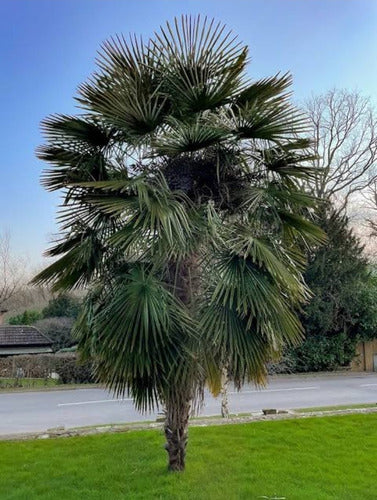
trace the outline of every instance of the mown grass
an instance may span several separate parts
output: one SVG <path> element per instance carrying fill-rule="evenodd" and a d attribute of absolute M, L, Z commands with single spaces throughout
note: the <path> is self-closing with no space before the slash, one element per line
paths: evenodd
<path fill-rule="evenodd" d="M 30 389 L 31 388 L 36 388 L 53 387 L 59 384 L 59 381 L 49 378 L 44 379 L 42 378 L 8 378 L 0 377 L 0 389 L 26 388 Z"/>
<path fill-rule="evenodd" d="M 0 499 L 60 499 L 231 499 L 284 498 L 288 500 L 322 500 L 326 499 L 357 500 L 375 500 L 377 432 L 377 415 L 370 414 L 293 420 L 195 428 L 191 428 L 186 471 L 180 474 L 166 473 L 163 437 L 159 431 L 153 430 L 75 438 L 38 441 L 0 443 Z"/>
<path fill-rule="evenodd" d="M 294 410 L 295 412 L 306 413 L 322 411 L 329 411 L 344 410 L 375 408 L 377 407 L 377 403 L 367 403 L 363 404 L 361 403 L 359 404 L 337 405 L 328 406 L 314 407 L 309 407 L 297 409 Z"/>
<path fill-rule="evenodd" d="M 85 388 L 94 388 L 101 387 L 100 385 L 95 383 L 74 384 L 64 384 L 59 381 L 50 378 L 46 379 L 34 378 L 22 378 L 18 379 L 12 378 L 0 378 L 0 393 L 38 391 L 67 390 Z"/>

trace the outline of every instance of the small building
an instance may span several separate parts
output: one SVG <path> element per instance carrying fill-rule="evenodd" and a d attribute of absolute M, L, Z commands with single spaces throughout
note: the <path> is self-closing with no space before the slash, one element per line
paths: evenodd
<path fill-rule="evenodd" d="M 36 328 L 32 326 L 14 325 L 0 325 L 0 356 L 20 355 L 31 354 L 49 353 L 53 352 L 52 347 L 52 341 L 47 336 L 43 334 Z"/>
<path fill-rule="evenodd" d="M 351 361 L 351 371 L 372 371 L 377 372 L 377 339 L 361 342 L 357 345 L 356 350 L 356 354 L 355 358 Z"/>

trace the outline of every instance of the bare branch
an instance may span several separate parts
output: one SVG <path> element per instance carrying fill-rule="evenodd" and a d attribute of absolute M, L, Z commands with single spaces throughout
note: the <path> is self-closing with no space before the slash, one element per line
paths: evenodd
<path fill-rule="evenodd" d="M 315 195 L 321 198 L 331 199 L 342 209 L 346 208 L 350 199 L 355 193 L 363 192 L 377 180 L 377 116 L 368 98 L 363 97 L 360 93 L 334 89 L 323 95 L 311 98 L 306 104 L 314 142 L 314 153 L 319 157 L 314 162 L 316 167 L 321 169 L 322 173 L 315 185 Z"/>
<path fill-rule="evenodd" d="M 10 238 L 9 233 L 6 232 L 0 235 L 0 309 L 5 308 L 12 297 L 14 297 L 26 282 L 26 280 L 24 272 L 25 266 L 21 259 L 17 259 L 12 257 L 10 249 Z"/>

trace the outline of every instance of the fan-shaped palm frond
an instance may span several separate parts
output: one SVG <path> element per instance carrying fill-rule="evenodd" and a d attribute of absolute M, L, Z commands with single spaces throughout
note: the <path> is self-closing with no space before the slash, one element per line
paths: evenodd
<path fill-rule="evenodd" d="M 152 42 L 152 52 L 158 61 L 163 72 L 163 88 L 172 100 L 173 114 L 178 117 L 217 108 L 229 102 L 232 96 L 242 89 L 242 74 L 244 70 L 247 58 L 247 48 L 240 43 L 234 35 L 219 23 L 198 17 L 182 16 L 181 20 L 175 19 L 174 25 L 167 24 L 156 33 L 156 38 Z"/>
<path fill-rule="evenodd" d="M 90 181 L 107 179 L 108 175 L 107 171 L 108 167 L 106 159 L 108 149 L 111 147 L 112 137 L 112 131 L 104 127 L 99 120 L 88 117 L 74 117 L 66 115 L 53 115 L 42 122 L 42 130 L 50 144 L 38 148 L 37 153 L 39 158 L 52 164 L 54 168 L 46 171 L 42 178 L 42 185 L 49 190 L 62 189 L 70 183 L 86 180 Z"/>
<path fill-rule="evenodd" d="M 249 102 L 241 107 L 234 107 L 228 110 L 229 123 L 233 125 L 234 133 L 238 135 L 241 139 L 260 139 L 272 141 L 280 143 L 295 134 L 300 134 L 307 131 L 307 122 L 305 114 L 296 110 L 286 102 L 284 96 L 272 102 L 259 102 L 258 100 Z"/>
<path fill-rule="evenodd" d="M 119 394 L 124 394 L 125 390 L 129 389 L 139 409 L 149 409 L 155 406 L 169 380 L 173 380 L 180 365 L 189 355 L 187 337 L 195 336 L 195 325 L 183 307 L 165 287 L 163 283 L 148 265 L 136 263 L 128 263 L 126 271 L 120 272 L 102 296 L 99 308 L 90 325 L 93 332 L 86 338 L 82 338 L 82 343 L 91 342 L 93 334 L 96 339 L 95 345 L 91 344 L 91 352 L 96 356 L 98 376 L 105 376 L 111 388 Z"/>
<path fill-rule="evenodd" d="M 282 97 L 287 100 L 291 94 L 290 88 L 292 84 L 292 77 L 290 73 L 286 73 L 280 76 L 279 74 L 272 77 L 265 78 L 249 84 L 245 89 L 241 91 L 235 100 L 235 105 L 240 106 L 247 105 L 251 102 L 259 101 L 263 104 L 277 98 L 281 101 Z"/>
<path fill-rule="evenodd" d="M 282 345 L 289 343 L 297 344 L 302 334 L 301 326 L 292 308 L 292 299 L 297 304 L 297 288 L 282 288 L 273 282 L 271 275 L 256 265 L 251 258 L 246 258 L 225 252 L 214 262 L 215 282 L 209 303 L 203 310 L 200 326 L 206 337 L 206 344 L 210 346 L 210 356 L 217 360 L 217 368 L 221 370 L 222 362 L 226 361 L 236 384 L 241 385 L 246 380 L 263 383 L 265 379 L 267 361 L 280 352 Z M 301 302 L 305 296 L 305 288 L 301 285 Z"/>
<path fill-rule="evenodd" d="M 168 125 L 160 136 L 155 140 L 154 145 L 157 154 L 162 155 L 174 156 L 179 154 L 201 150 L 216 145 L 220 144 L 230 137 L 229 131 L 221 124 L 216 123 L 210 116 L 205 117 L 198 115 L 196 121 L 180 121 L 174 118 L 170 119 Z"/>
<path fill-rule="evenodd" d="M 66 290 L 85 286 L 91 283 L 91 280 L 97 276 L 103 262 L 105 252 L 101 241 L 96 233 L 85 231 L 79 235 L 75 234 L 69 241 L 58 245 L 49 251 L 50 256 L 59 255 L 64 252 L 63 256 L 38 274 L 32 281 L 36 284 L 47 284 L 52 285 L 52 290 L 56 291 L 61 290 Z"/>

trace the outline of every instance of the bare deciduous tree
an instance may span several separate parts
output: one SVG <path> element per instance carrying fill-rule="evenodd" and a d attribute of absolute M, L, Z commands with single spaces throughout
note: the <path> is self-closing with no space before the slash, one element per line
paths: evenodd
<path fill-rule="evenodd" d="M 322 95 L 312 98 L 306 103 L 310 124 L 312 129 L 311 134 L 314 140 L 314 152 L 318 159 L 313 160 L 316 167 L 322 169 L 323 175 L 317 178 L 315 185 L 315 195 L 321 198 L 330 199 L 341 210 L 346 208 L 351 198 L 358 193 L 363 192 L 377 180 L 377 173 L 376 165 L 377 157 L 377 116 L 371 104 L 370 100 L 356 91 L 334 89 Z"/>
<path fill-rule="evenodd" d="M 26 280 L 24 272 L 24 264 L 18 259 L 12 257 L 10 247 L 10 236 L 8 232 L 0 233 L 0 309 L 5 309 L 8 303 L 19 291 Z"/>

